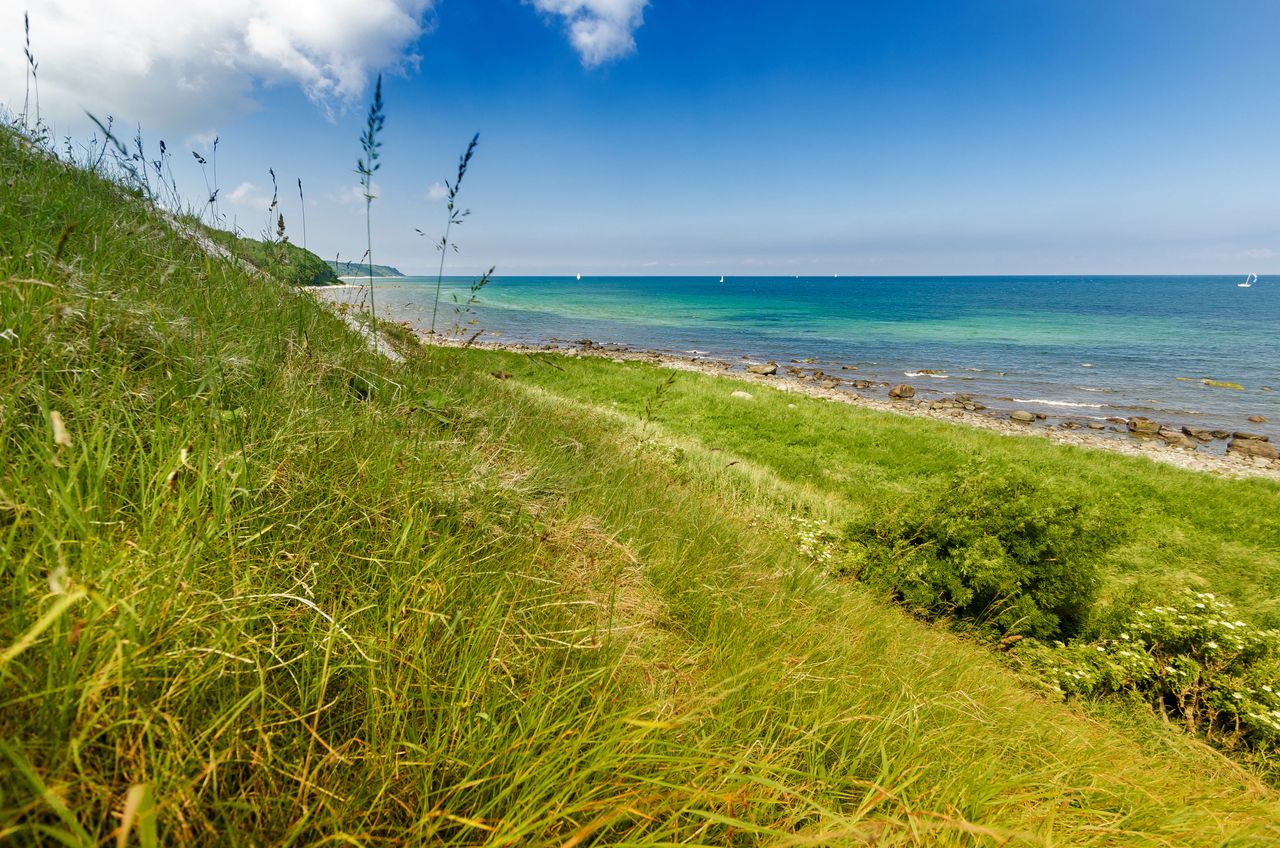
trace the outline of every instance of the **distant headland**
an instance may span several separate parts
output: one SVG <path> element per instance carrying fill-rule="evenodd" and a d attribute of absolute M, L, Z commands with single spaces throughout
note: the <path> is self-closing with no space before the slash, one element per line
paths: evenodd
<path fill-rule="evenodd" d="M 328 260 L 328 264 L 339 277 L 356 277 L 361 276 L 388 277 L 405 277 L 406 275 L 393 266 L 344 261 Z"/>

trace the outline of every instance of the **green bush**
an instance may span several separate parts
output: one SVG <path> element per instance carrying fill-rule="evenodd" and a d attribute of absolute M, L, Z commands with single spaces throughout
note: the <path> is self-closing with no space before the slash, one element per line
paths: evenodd
<path fill-rule="evenodd" d="M 1034 481 L 1030 476 L 1007 470 L 995 471 L 979 460 L 962 467 L 944 487 L 908 499 L 893 511 L 850 524 L 845 535 L 849 543 L 842 569 L 871 584 L 883 587 L 914 611 L 929 618 L 948 617 L 975 622 L 1003 633 L 1065 638 L 1077 633 L 1090 611 L 1100 580 L 1095 558 L 1111 542 L 1103 525 L 1077 495 Z"/>
<path fill-rule="evenodd" d="M 1135 696 L 1146 701 L 1166 716 L 1179 718 L 1191 730 L 1198 730 L 1225 747 L 1280 748 L 1280 631 L 1258 628 L 1238 619 L 1234 607 L 1212 594 L 1183 591 L 1170 602 L 1131 611 L 1112 638 L 1071 645 L 1050 645 L 1027 639 L 1014 652 L 1019 664 L 1049 681 L 1064 696 L 1116 694 Z"/>

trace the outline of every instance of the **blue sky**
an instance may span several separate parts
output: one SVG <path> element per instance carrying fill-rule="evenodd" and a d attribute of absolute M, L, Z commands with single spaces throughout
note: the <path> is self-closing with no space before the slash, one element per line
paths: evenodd
<path fill-rule="evenodd" d="M 363 250 L 363 205 L 353 201 L 354 165 L 372 75 L 383 70 L 388 116 L 374 212 L 376 258 L 411 272 L 435 270 L 433 248 L 413 228 L 438 233 L 446 212 L 430 186 L 447 177 L 472 132 L 482 140 L 462 195 L 473 214 L 457 234 L 462 252 L 448 260 L 450 272 L 629 274 L 1198 273 L 1280 272 L 1280 168 L 1275 145 L 1280 54 L 1268 45 L 1280 19 L 1275 2 L 1140 2 L 989 0 L 966 2 L 710 2 L 699 0 L 368 0 L 386 11 L 385 25 L 358 32 L 342 17 L 328 23 L 350 36 L 352 54 L 332 64 L 360 72 L 313 74 L 307 45 L 239 66 L 235 77 L 191 57 L 222 55 L 242 37 L 236 20 L 209 22 L 185 35 L 184 49 L 130 88 L 96 91 L 106 110 L 185 151 L 218 133 L 222 209 L 245 230 L 262 230 L 271 166 L 289 188 L 284 209 L 294 241 L 301 241 L 295 179 L 308 189 L 307 244 L 322 255 L 358 258 Z M 69 0 L 0 1 L 5 18 L 29 8 L 52 120 L 79 133 L 75 96 L 88 85 L 74 77 L 139 51 L 127 33 L 110 34 L 99 47 L 58 34 Z M 22 94 L 12 65 L 0 64 L 10 108 Z M 181 181 L 194 198 L 204 191 L 184 152 Z M 248 28 L 243 40 L 264 57 L 262 29 Z M 326 15 L 297 4 L 283 3 L 288 16 Z M 209 47 L 199 39 L 225 25 L 227 38 Z M 96 49 L 109 54 L 70 67 Z M 405 14 L 423 29 L 405 29 Z"/>

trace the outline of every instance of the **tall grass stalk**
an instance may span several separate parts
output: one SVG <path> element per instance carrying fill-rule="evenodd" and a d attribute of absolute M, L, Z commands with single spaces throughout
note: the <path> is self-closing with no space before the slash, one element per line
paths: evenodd
<path fill-rule="evenodd" d="M 478 133 L 476 133 L 460 157 L 456 177 L 451 185 L 446 179 L 447 197 L 447 213 L 446 224 L 443 235 L 437 245 L 437 250 L 441 253 L 431 315 L 430 334 L 433 338 L 436 332 L 436 323 L 443 276 L 443 268 L 448 250 L 452 247 L 456 253 L 457 245 L 451 245 L 450 238 L 451 229 L 462 224 L 465 218 L 470 215 L 470 209 L 462 210 L 457 207 L 457 198 L 465 175 L 478 143 Z"/>
<path fill-rule="evenodd" d="M 29 129 L 33 128 L 28 124 L 30 99 L 31 94 L 34 87 L 36 110 L 36 121 L 34 127 L 37 131 L 41 128 L 42 122 L 38 84 L 38 65 L 31 48 L 29 13 L 24 12 L 24 55 L 26 62 L 24 77 L 26 81 L 26 91 L 24 96 L 23 123 Z"/>
<path fill-rule="evenodd" d="M 305 199 L 303 191 L 303 184 L 300 176 L 297 180 L 297 184 L 300 200 L 301 220 L 303 243 L 303 249 L 307 251 L 307 234 L 305 210 Z"/>
<path fill-rule="evenodd" d="M 374 95 L 367 118 L 365 130 L 361 137 L 362 158 L 358 159 L 356 173 L 360 176 L 366 208 L 366 258 L 368 265 L 368 271 L 370 315 L 376 325 L 376 313 L 374 293 L 372 241 L 371 232 L 371 205 L 374 198 L 373 176 L 380 169 L 379 136 L 385 124 L 384 105 L 382 95 L 382 78 L 381 73 L 377 79 Z M 378 337 L 375 327 L 373 338 L 376 345 Z"/>

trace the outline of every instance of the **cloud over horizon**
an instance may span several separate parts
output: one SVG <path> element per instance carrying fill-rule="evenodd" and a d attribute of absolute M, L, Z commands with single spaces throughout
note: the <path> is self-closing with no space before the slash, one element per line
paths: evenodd
<path fill-rule="evenodd" d="M 39 92 L 43 117 L 60 124 L 79 123 L 85 110 L 179 130 L 198 131 L 257 108 L 255 92 L 260 85 L 295 84 L 328 115 L 360 97 L 372 75 L 381 69 L 414 64 L 414 49 L 436 0 L 328 0 L 322 3 L 295 2 L 258 3 L 253 0 L 221 0 L 213 4 L 163 0 L 0 0 L 0 31 L 6 34 L 0 46 L 0 100 L 17 112 L 23 103 L 25 71 L 22 50 L 22 14 L 30 12 L 32 50 L 39 64 Z"/>
<path fill-rule="evenodd" d="M 565 19 L 571 44 L 579 54 L 584 67 L 592 68 L 634 52 L 636 48 L 634 33 L 643 23 L 643 12 L 649 0 L 525 0 L 544 13 L 558 15 Z"/>

